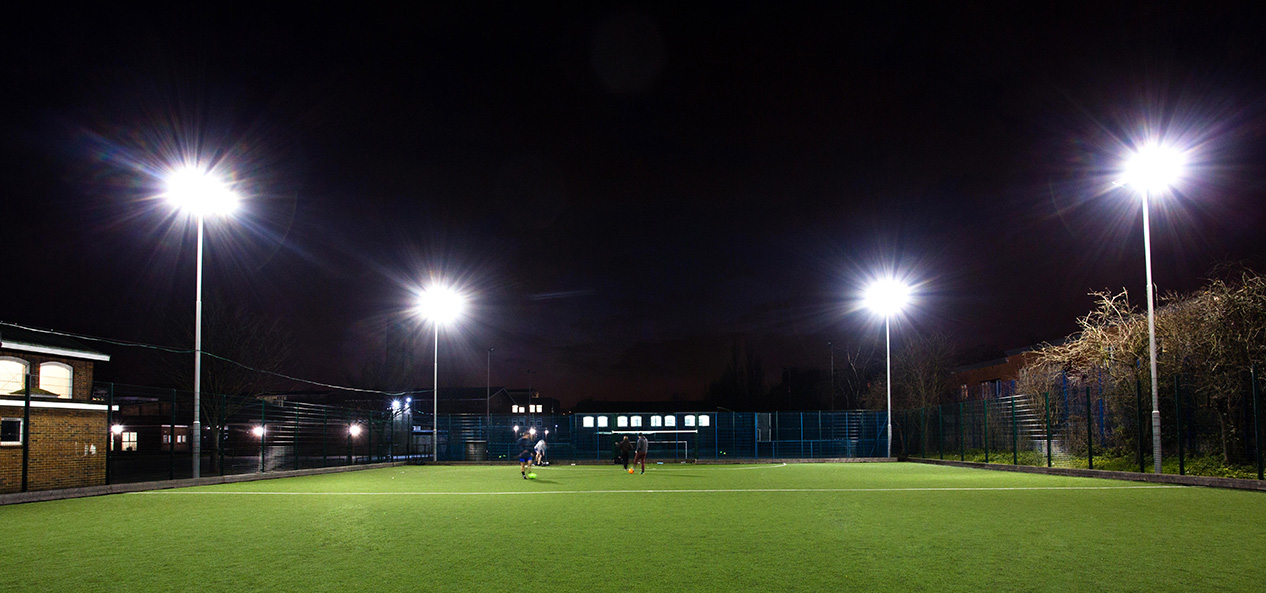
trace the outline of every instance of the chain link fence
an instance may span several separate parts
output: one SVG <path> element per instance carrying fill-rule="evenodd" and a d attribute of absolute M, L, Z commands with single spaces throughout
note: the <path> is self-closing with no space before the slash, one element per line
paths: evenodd
<path fill-rule="evenodd" d="M 1111 381 L 1104 372 L 1073 376 L 1062 373 L 1047 379 L 1041 392 L 1017 393 L 1014 382 L 997 384 L 996 390 L 979 399 L 894 413 L 894 448 L 903 456 L 992 463 L 1150 472 L 1154 469 L 1151 386 L 1145 375 L 1132 381 Z M 1158 397 L 1161 420 L 1162 470 L 1172 474 L 1263 479 L 1262 399 L 1256 369 L 1243 374 L 1241 384 L 1230 387 L 1238 393 L 1204 394 L 1191 387 L 1197 383 L 1190 375 L 1173 376 L 1159 382 Z"/>

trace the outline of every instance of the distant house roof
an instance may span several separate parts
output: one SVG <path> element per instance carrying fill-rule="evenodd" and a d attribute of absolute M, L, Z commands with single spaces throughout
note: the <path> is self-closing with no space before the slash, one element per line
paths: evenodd
<path fill-rule="evenodd" d="M 0 348 L 11 350 L 105 362 L 111 360 L 108 355 L 89 348 L 77 340 L 51 332 L 35 331 L 9 325 L 2 325 L 0 329 Z"/>
<path fill-rule="evenodd" d="M 710 411 L 716 411 L 716 406 L 709 405 L 701 401 L 621 401 L 581 400 L 572 409 L 572 413 L 680 413 Z"/>

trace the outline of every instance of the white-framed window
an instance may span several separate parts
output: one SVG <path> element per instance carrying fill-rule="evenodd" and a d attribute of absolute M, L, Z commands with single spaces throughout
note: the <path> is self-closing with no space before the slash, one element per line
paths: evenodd
<path fill-rule="evenodd" d="M 684 427 L 695 427 L 695 415 L 686 415 L 684 418 Z"/>
<path fill-rule="evenodd" d="M 650 419 L 650 427 L 659 427 L 663 426 L 662 416 L 654 415 Z"/>
<path fill-rule="evenodd" d="M 632 416 L 630 419 L 631 427 L 642 427 L 643 425 L 642 416 Z"/>
<path fill-rule="evenodd" d="M 698 426 L 702 427 L 706 427 L 710 425 L 710 416 L 702 414 L 698 416 Z"/>
<path fill-rule="evenodd" d="M 590 416 L 584 416 L 582 419 L 582 426 L 586 428 L 591 428 L 595 426 L 594 417 Z"/>
<path fill-rule="evenodd" d="M 543 409 L 543 405 L 535 404 L 537 405 L 530 405 L 531 414 L 532 413 L 542 413 Z"/>
<path fill-rule="evenodd" d="M 21 393 L 24 387 L 24 376 L 27 374 L 28 364 L 25 360 L 12 357 L 0 357 L 0 394 L 6 395 Z"/>
<path fill-rule="evenodd" d="M 0 418 L 0 445 L 22 445 L 22 428 L 23 418 Z"/>
<path fill-rule="evenodd" d="M 71 366 L 60 362 L 45 362 L 40 365 L 39 372 L 39 388 L 55 394 L 60 398 L 72 398 L 73 370 Z"/>
<path fill-rule="evenodd" d="M 121 451 L 137 451 L 137 432 L 131 431 L 125 431 L 120 434 L 121 442 Z"/>
<path fill-rule="evenodd" d="M 676 417 L 672 415 L 664 416 L 664 427 L 676 427 Z"/>
<path fill-rule="evenodd" d="M 627 416 L 617 416 L 617 428 L 627 428 L 629 425 L 629 420 Z"/>
<path fill-rule="evenodd" d="M 513 405 L 512 406 L 512 413 L 514 414 L 525 413 L 525 410 L 523 406 Z"/>
<path fill-rule="evenodd" d="M 609 419 L 605 416 L 597 416 L 597 424 L 599 428 L 605 428 L 609 426 Z"/>

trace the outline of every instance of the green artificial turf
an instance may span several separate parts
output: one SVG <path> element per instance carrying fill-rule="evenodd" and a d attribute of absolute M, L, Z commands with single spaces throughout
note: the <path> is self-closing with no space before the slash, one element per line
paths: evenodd
<path fill-rule="evenodd" d="M 522 480 L 515 466 L 405 467 L 0 507 L 0 523 L 8 536 L 0 564 L 0 591 L 583 591 L 626 590 L 642 593 L 661 591 L 1266 591 L 1266 494 L 896 463 L 718 466 L 656 465 L 645 474 L 628 475 L 611 466 L 555 466 L 536 469 L 538 480 Z"/>

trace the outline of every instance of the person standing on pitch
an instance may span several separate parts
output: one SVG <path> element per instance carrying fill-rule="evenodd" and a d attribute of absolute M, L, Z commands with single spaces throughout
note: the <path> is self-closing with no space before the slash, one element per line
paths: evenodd
<path fill-rule="evenodd" d="M 625 470 L 628 470 L 629 458 L 629 453 L 633 448 L 633 444 L 629 441 L 626 435 L 619 444 L 619 448 L 621 453 L 620 456 L 621 461 Z"/>
<path fill-rule="evenodd" d="M 534 448 L 535 454 L 535 464 L 538 466 L 546 465 L 545 460 L 547 445 L 544 437 L 542 437 L 536 444 Z"/>
<path fill-rule="evenodd" d="M 645 463 L 649 446 L 648 440 L 643 434 L 639 434 L 636 445 L 636 453 L 634 461 L 635 468 L 640 461 L 641 466 L 641 473 L 645 474 Z"/>
<path fill-rule="evenodd" d="M 526 481 L 528 470 L 531 469 L 533 457 L 533 447 L 528 433 L 524 433 L 517 441 L 518 447 L 520 449 L 519 458 L 521 469 L 521 475 Z"/>

